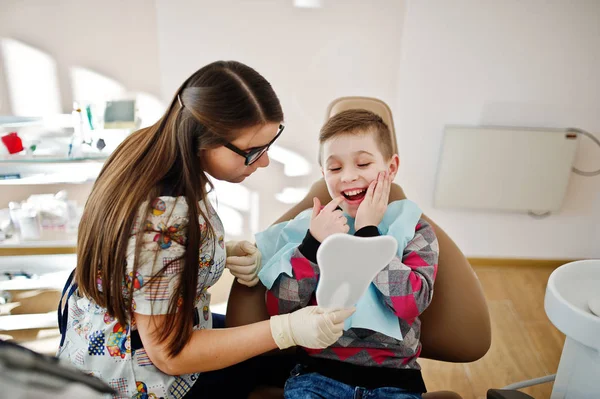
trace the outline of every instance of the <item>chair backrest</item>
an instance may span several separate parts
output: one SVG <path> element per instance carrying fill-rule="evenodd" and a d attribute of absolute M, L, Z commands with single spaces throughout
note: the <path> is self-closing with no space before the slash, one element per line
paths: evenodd
<path fill-rule="evenodd" d="M 387 104 L 376 98 L 356 96 L 350 96 L 348 97 L 341 97 L 331 102 L 328 107 L 326 113 L 325 120 L 340 112 L 351 109 L 365 109 L 379 115 L 387 125 L 392 135 L 393 152 L 398 153 L 397 143 L 394 124 L 391 110 Z"/>

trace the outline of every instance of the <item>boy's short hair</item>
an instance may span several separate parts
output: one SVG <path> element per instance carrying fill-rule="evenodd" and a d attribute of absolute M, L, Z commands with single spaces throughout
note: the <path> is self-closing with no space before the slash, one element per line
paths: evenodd
<path fill-rule="evenodd" d="M 394 155 L 392 138 L 389 128 L 380 116 L 370 111 L 362 109 L 349 109 L 341 112 L 331 117 L 324 125 L 321 129 L 319 137 L 319 164 L 322 165 L 322 154 L 323 144 L 330 139 L 342 135 L 350 134 L 373 133 L 377 135 L 375 139 L 386 161 Z"/>

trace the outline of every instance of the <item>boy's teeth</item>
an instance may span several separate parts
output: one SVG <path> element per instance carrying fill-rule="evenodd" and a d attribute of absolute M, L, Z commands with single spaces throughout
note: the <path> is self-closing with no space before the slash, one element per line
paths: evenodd
<path fill-rule="evenodd" d="M 345 191 L 345 194 L 349 196 L 351 196 L 359 194 L 364 190 L 352 190 L 350 191 Z"/>

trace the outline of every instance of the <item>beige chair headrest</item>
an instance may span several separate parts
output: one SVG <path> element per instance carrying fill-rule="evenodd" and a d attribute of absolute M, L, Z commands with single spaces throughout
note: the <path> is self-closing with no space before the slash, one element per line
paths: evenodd
<path fill-rule="evenodd" d="M 326 116 L 326 120 L 340 112 L 351 109 L 365 109 L 379 115 L 388 126 L 389 129 L 392 136 L 393 149 L 396 154 L 398 151 L 395 130 L 391 110 L 387 104 L 377 98 L 354 96 L 349 97 L 341 97 L 334 100 L 328 105 Z"/>

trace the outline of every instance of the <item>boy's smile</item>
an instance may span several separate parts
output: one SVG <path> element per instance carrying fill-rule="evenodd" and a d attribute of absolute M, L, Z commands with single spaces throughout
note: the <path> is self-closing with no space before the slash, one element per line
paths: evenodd
<path fill-rule="evenodd" d="M 364 198 L 367 191 L 368 187 L 364 187 L 366 188 L 356 188 L 345 190 L 342 191 L 342 195 L 345 197 L 346 201 L 350 204 L 357 203 L 359 204 Z"/>
<path fill-rule="evenodd" d="M 385 160 L 381 150 L 375 140 L 375 135 L 369 132 L 363 133 L 351 133 L 341 134 L 324 142 L 322 154 L 323 164 L 322 172 L 326 182 L 329 193 L 332 198 L 343 196 L 344 200 L 340 206 L 345 213 L 354 219 L 359 206 L 364 199 L 370 183 L 377 178 L 379 172 L 389 171 L 390 174 L 395 176 L 399 163 L 398 155 L 394 154 L 390 160 Z"/>

